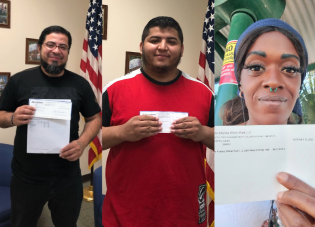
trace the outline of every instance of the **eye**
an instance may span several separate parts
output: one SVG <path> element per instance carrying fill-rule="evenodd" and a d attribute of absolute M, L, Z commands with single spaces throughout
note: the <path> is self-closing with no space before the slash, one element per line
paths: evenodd
<path fill-rule="evenodd" d="M 246 65 L 245 64 L 244 69 L 247 69 L 254 72 L 260 72 L 264 70 L 264 67 L 260 65 L 256 64 L 258 65 Z"/>
<path fill-rule="evenodd" d="M 59 48 L 64 51 L 65 51 L 69 48 L 65 45 L 59 45 Z"/>
<path fill-rule="evenodd" d="M 156 39 L 151 39 L 150 42 L 153 43 L 158 43 L 160 41 Z"/>
<path fill-rule="evenodd" d="M 286 73 L 292 73 L 290 74 L 295 73 L 301 73 L 301 69 L 293 66 L 290 66 L 282 68 L 282 71 Z"/>
<path fill-rule="evenodd" d="M 49 48 L 53 48 L 56 44 L 52 42 L 47 42 L 46 44 Z"/>

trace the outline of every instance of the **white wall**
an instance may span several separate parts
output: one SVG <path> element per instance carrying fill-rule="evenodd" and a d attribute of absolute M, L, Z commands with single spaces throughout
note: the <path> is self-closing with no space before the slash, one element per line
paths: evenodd
<path fill-rule="evenodd" d="M 139 46 L 143 29 L 149 20 L 157 16 L 170 16 L 179 22 L 184 34 L 184 53 L 179 68 L 194 77 L 197 77 L 203 25 L 204 18 L 207 7 L 208 0 L 162 0 L 156 1 L 150 0 L 103 0 L 103 4 L 108 6 L 108 29 L 107 40 L 103 40 L 103 85 L 116 78 L 124 75 L 125 63 L 125 51 L 139 52 Z M 103 152 L 103 169 L 107 160 L 108 150 Z M 105 195 L 106 186 L 104 181 L 103 188 L 103 192 Z"/>
<path fill-rule="evenodd" d="M 53 25 L 59 25 L 70 31 L 73 39 L 72 45 L 67 66 L 68 69 L 79 74 L 79 70 L 85 27 L 85 23 L 89 0 L 44 0 L 29 0 L 27 1 L 11 1 L 11 29 L 0 28 L 0 35 L 1 39 L 0 46 L 0 72 L 11 72 L 11 76 L 22 70 L 36 66 L 37 65 L 25 65 L 25 43 L 26 38 L 33 38 L 38 39 L 41 32 L 44 28 Z M 13 127 L 8 129 L 0 129 L 0 143 L 13 144 L 16 127 Z M 87 162 L 87 150 L 80 159 L 82 172 L 83 175 L 89 173 Z M 80 132 L 82 131 L 84 123 L 81 118 L 80 127 Z M 95 167 L 102 165 L 100 160 Z"/>

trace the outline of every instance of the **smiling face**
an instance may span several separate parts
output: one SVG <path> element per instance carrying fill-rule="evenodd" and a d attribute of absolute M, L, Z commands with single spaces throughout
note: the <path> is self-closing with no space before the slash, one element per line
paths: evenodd
<path fill-rule="evenodd" d="M 39 49 L 41 60 L 41 64 L 44 69 L 45 72 L 52 75 L 58 76 L 62 75 L 67 61 L 68 60 L 69 50 L 62 50 L 60 47 L 50 48 L 48 44 L 53 43 L 57 44 L 58 46 L 60 45 L 64 45 L 68 46 L 68 37 L 65 35 L 61 33 L 49 33 L 51 34 L 47 35 L 42 45 Z"/>
<path fill-rule="evenodd" d="M 163 73 L 172 70 L 177 69 L 177 65 L 178 65 L 182 56 L 184 48 L 178 36 L 177 31 L 173 28 L 168 27 L 163 29 L 158 27 L 154 27 L 150 29 L 149 35 L 145 39 L 143 43 L 140 43 L 140 51 L 142 55 L 145 69 L 152 71 Z"/>
<path fill-rule="evenodd" d="M 249 120 L 248 124 L 253 125 L 287 124 L 287 121 L 292 111 L 296 101 L 299 96 L 299 90 L 301 82 L 300 63 L 299 56 L 291 41 L 284 35 L 280 32 L 276 31 L 272 31 L 261 35 L 254 43 L 247 52 L 244 66 L 241 72 L 240 83 L 240 91 L 244 94 L 245 101 L 249 114 Z"/>

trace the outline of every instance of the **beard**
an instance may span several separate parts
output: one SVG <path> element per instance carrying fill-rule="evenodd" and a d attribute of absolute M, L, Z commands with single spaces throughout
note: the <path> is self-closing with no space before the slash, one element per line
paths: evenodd
<path fill-rule="evenodd" d="M 148 61 L 146 53 L 144 48 L 142 48 L 142 58 L 143 66 L 148 67 L 148 66 L 152 68 L 155 71 L 162 74 L 167 72 L 174 67 L 177 67 L 181 60 L 181 51 L 180 53 L 174 64 L 170 65 L 153 65 Z"/>
<path fill-rule="evenodd" d="M 58 66 L 58 63 L 54 61 L 53 62 L 52 64 L 48 64 L 41 56 L 40 58 L 40 63 L 41 65 L 45 70 L 48 74 L 56 75 L 61 73 L 65 68 L 66 67 L 66 63 L 62 64 Z"/>

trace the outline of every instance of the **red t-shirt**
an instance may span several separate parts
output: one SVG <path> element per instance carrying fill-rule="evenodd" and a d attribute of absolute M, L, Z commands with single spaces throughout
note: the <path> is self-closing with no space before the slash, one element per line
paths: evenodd
<path fill-rule="evenodd" d="M 127 227 L 156 226 L 160 227 L 177 226 L 206 226 L 206 182 L 204 160 L 205 155 L 202 143 L 180 138 L 170 133 L 160 133 L 156 135 L 142 139 L 137 142 L 124 142 L 110 149 L 106 167 L 106 173 L 107 193 L 104 200 L 102 218 L 104 227 L 120 226 Z M 140 114 L 140 111 L 159 111 L 188 112 L 189 116 L 197 117 L 201 124 L 213 127 L 213 97 L 209 88 L 199 81 L 182 72 L 171 82 L 160 82 L 156 81 L 139 69 L 125 76 L 115 80 L 107 85 L 103 94 L 103 127 L 125 124 L 132 117 Z"/>

